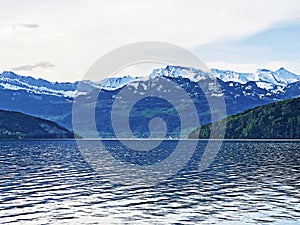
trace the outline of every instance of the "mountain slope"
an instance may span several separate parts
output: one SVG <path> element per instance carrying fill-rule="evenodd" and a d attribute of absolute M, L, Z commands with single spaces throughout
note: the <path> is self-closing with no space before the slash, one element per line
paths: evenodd
<path fill-rule="evenodd" d="M 15 139 L 38 138 L 72 138 L 74 137 L 73 133 L 53 122 L 21 113 L 8 111 L 0 110 L 0 139 Z"/>
<path fill-rule="evenodd" d="M 230 139 L 265 139 L 288 138 L 300 138 L 300 98 L 295 98 L 293 99 L 285 100 L 255 108 L 236 115 L 230 116 L 226 118 L 226 131 L 225 138 Z M 202 126 L 194 131 L 189 135 L 189 138 L 209 138 L 211 127 L 211 123 Z M 216 125 L 220 124 L 220 122 L 216 122 Z"/>

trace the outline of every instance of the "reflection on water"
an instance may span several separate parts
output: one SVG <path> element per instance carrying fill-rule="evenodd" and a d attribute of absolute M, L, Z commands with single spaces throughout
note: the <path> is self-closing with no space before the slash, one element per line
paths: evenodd
<path fill-rule="evenodd" d="M 0 224 L 132 224 L 260 224 L 300 224 L 300 142 L 225 142 L 213 164 L 202 173 L 195 171 L 192 162 L 175 176 L 155 186 L 139 185 L 116 185 L 110 182 L 109 177 L 102 177 L 94 172 L 81 155 L 74 141 L 22 141 L 18 142 L 0 142 Z"/>

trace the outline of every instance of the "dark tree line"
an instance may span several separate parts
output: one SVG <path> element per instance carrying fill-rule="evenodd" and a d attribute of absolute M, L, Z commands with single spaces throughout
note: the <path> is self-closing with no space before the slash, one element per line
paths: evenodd
<path fill-rule="evenodd" d="M 285 100 L 255 108 L 236 115 L 230 116 L 226 118 L 226 129 L 225 138 L 232 139 L 267 139 L 300 138 L 300 98 L 295 98 L 293 99 Z M 189 137 L 192 138 L 209 138 L 211 128 L 212 124 L 207 124 L 202 126 L 191 133 Z M 220 124 L 220 121 L 215 123 L 215 125 Z"/>

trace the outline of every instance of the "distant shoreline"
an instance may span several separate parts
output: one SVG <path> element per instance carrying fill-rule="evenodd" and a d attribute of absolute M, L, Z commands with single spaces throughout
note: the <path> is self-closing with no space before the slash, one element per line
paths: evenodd
<path fill-rule="evenodd" d="M 157 139 L 135 138 L 137 139 L 123 138 L 118 139 L 116 138 L 82 138 L 78 139 L 74 138 L 50 138 L 44 139 L 36 138 L 32 138 L 30 139 L 0 139 L 0 142 L 5 141 L 204 141 L 202 142 L 212 141 L 221 142 L 219 141 L 226 142 L 274 142 L 272 141 L 279 142 L 300 142 L 300 139 L 186 139 L 188 138 L 169 139 L 161 138 Z"/>

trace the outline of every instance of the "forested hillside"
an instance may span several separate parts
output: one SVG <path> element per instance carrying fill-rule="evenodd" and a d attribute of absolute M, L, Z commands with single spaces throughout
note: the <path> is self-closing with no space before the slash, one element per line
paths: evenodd
<path fill-rule="evenodd" d="M 55 122 L 50 121 L 28 115 L 22 113 L 0 110 L 0 139 L 15 139 L 38 138 L 70 138 L 74 137 L 73 133 L 55 123 Z"/>
<path fill-rule="evenodd" d="M 296 138 L 300 138 L 300 98 L 294 98 L 258 107 L 244 112 L 236 115 L 230 116 L 226 118 L 226 131 L 225 138 L 230 139 L 253 139 Z M 211 127 L 212 124 L 207 124 L 200 127 L 194 131 L 189 135 L 189 138 L 209 138 Z"/>

